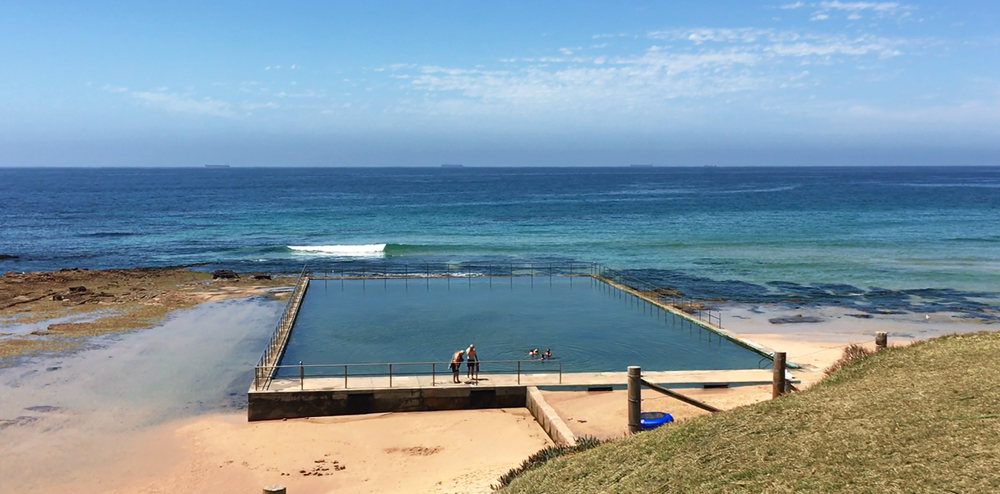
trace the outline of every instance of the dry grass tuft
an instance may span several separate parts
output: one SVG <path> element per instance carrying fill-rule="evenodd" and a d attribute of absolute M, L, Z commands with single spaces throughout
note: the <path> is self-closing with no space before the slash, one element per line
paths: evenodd
<path fill-rule="evenodd" d="M 875 352 L 860 345 L 852 344 L 845 348 L 842 356 L 824 371 L 825 375 L 828 376 L 844 368 L 869 356 Z"/>

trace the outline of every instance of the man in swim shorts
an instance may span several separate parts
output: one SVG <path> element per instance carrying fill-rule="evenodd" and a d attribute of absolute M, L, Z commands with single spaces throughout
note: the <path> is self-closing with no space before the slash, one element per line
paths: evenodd
<path fill-rule="evenodd" d="M 478 379 L 478 357 L 475 349 L 474 344 L 470 344 L 470 345 L 466 351 L 467 359 L 467 377 L 471 379 Z"/>
<path fill-rule="evenodd" d="M 463 360 L 463 350 L 459 350 L 453 354 L 450 365 L 453 375 L 453 383 L 461 383 L 459 375 L 461 364 Z"/>

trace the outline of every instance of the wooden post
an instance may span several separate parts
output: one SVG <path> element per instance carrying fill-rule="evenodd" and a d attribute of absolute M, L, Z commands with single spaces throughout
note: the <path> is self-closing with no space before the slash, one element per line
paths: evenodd
<path fill-rule="evenodd" d="M 641 430 L 640 416 L 641 410 L 641 366 L 629 366 L 627 369 L 628 378 L 627 383 L 628 409 L 628 432 L 633 435 Z"/>
<path fill-rule="evenodd" d="M 282 485 L 270 485 L 263 488 L 263 494 L 286 494 L 286 488 Z"/>
<path fill-rule="evenodd" d="M 786 389 L 785 369 L 786 365 L 786 352 L 775 352 L 773 362 L 773 377 L 772 398 L 776 398 L 784 394 Z"/>
<path fill-rule="evenodd" d="M 876 350 L 883 350 L 887 348 L 887 332 L 881 331 L 876 333 L 875 343 L 876 345 Z"/>

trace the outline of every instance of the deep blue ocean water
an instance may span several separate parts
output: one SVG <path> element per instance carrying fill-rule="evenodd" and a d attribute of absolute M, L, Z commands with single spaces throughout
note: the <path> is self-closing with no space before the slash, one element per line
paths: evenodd
<path fill-rule="evenodd" d="M 847 297 L 858 291 L 873 294 L 905 291 L 954 300 L 995 300 L 1000 282 L 1000 168 L 811 168 L 624 168 L 599 168 L 157 169 L 0 169 L 0 253 L 18 257 L 0 261 L 0 271 L 50 270 L 65 267 L 109 268 L 203 263 L 197 269 L 230 268 L 243 271 L 297 272 L 305 262 L 315 269 L 337 269 L 346 265 L 487 262 L 591 261 L 659 278 L 694 295 L 763 301 L 766 295 Z"/>

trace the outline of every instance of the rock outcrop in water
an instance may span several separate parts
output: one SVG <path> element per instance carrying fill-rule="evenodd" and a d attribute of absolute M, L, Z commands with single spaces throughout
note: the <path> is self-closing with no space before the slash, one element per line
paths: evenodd
<path fill-rule="evenodd" d="M 0 254 L 0 260 L 12 260 L 17 259 L 20 257 L 19 256 L 7 254 Z"/>
<path fill-rule="evenodd" d="M 219 269 L 212 272 L 213 279 L 238 279 L 239 275 L 235 271 L 226 269 Z"/>

